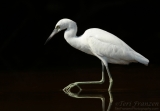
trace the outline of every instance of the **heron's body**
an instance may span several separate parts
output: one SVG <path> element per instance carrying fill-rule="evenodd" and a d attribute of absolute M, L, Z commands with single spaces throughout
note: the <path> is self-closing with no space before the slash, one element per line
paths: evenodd
<path fill-rule="evenodd" d="M 66 29 L 66 30 L 64 34 L 65 40 L 73 47 L 79 50 L 88 54 L 93 55 L 100 59 L 102 62 L 102 70 L 105 64 L 105 66 L 106 66 L 110 81 L 111 85 L 110 83 L 109 91 L 112 85 L 112 81 L 113 81 L 108 68 L 108 63 L 121 64 L 128 64 L 132 62 L 139 62 L 145 65 L 148 65 L 149 61 L 149 60 L 144 57 L 140 54 L 135 51 L 124 42 L 120 39 L 114 35 L 108 32 L 101 29 L 96 28 L 92 28 L 85 31 L 84 34 L 78 37 L 76 36 L 77 30 L 77 26 L 75 22 L 69 19 L 62 19 L 56 24 L 56 28 L 48 39 L 49 39 L 56 33 L 64 29 Z M 66 88 L 70 88 L 69 89 L 75 85 L 89 83 L 87 84 L 99 83 L 103 83 L 104 81 L 104 71 L 102 71 L 102 79 L 101 81 L 83 82 L 77 82 L 73 85 L 70 85 Z"/>
<path fill-rule="evenodd" d="M 82 36 L 78 37 L 75 36 L 73 39 L 67 39 L 67 37 L 65 37 L 66 41 L 72 46 L 77 49 L 88 54 L 90 54 L 96 56 L 100 56 L 107 60 L 108 63 L 121 64 L 128 64 L 131 62 L 139 62 L 146 65 L 148 64 L 147 58 L 146 60 L 143 56 L 136 52 L 124 42 L 120 39 L 114 35 L 106 31 L 96 28 L 92 28 L 87 30 L 86 30 Z M 67 29 L 66 32 L 64 33 L 67 33 Z"/>

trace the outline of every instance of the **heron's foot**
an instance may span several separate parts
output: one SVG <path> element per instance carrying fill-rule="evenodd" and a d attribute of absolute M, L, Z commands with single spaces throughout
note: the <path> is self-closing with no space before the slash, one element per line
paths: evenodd
<path fill-rule="evenodd" d="M 74 87 L 77 86 L 79 89 L 78 95 L 80 93 L 82 89 L 80 88 L 76 82 L 74 83 L 72 83 L 67 86 L 63 89 L 64 92 L 68 94 L 68 93 L 72 93 L 71 92 L 70 90 Z"/>

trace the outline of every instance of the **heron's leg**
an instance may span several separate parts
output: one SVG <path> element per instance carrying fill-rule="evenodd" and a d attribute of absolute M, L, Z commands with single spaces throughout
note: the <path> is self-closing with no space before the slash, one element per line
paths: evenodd
<path fill-rule="evenodd" d="M 102 77 L 100 81 L 89 81 L 79 82 L 75 82 L 70 84 L 63 89 L 63 91 L 67 92 L 71 90 L 70 89 L 76 86 L 80 89 L 80 92 L 82 90 L 80 86 L 78 85 L 83 84 L 103 84 L 105 82 L 105 78 L 104 71 L 105 66 L 107 66 L 107 64 L 103 64 L 107 62 L 102 63 L 104 62 L 102 61 L 101 61 L 102 65 Z M 108 77 L 111 78 L 111 76 Z M 107 71 L 108 71 L 108 70 L 107 69 Z M 109 74 L 110 76 L 110 73 Z"/>
<path fill-rule="evenodd" d="M 101 62 L 102 64 L 102 77 L 100 81 L 91 81 L 77 82 L 73 83 L 76 84 L 77 87 L 81 89 L 78 85 L 81 84 L 103 84 L 105 81 L 105 77 L 104 72 L 105 66 L 103 62 Z"/>
<path fill-rule="evenodd" d="M 80 86 L 78 85 L 83 84 L 103 84 L 105 82 L 105 78 L 104 73 L 105 66 L 103 62 L 101 62 L 102 64 L 102 77 L 100 81 L 89 81 L 79 82 L 75 82 L 70 84 L 63 89 L 63 91 L 68 92 L 70 91 L 70 89 L 76 86 L 78 87 L 80 91 L 82 90 Z"/>
<path fill-rule="evenodd" d="M 110 91 L 113 84 L 113 80 L 110 73 L 108 66 L 108 64 L 106 64 L 106 67 L 109 78 L 109 82 L 110 82 L 109 86 L 108 91 Z"/>
<path fill-rule="evenodd" d="M 105 78 L 104 71 L 105 66 L 101 60 L 102 66 L 102 80 L 101 78 L 100 82 L 103 83 L 105 82 Z"/>

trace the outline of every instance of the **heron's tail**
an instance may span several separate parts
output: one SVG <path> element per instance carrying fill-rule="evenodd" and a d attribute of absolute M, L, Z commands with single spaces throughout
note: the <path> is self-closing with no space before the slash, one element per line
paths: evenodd
<path fill-rule="evenodd" d="M 136 52 L 134 52 L 135 60 L 147 66 L 148 66 L 149 60 L 140 54 Z"/>

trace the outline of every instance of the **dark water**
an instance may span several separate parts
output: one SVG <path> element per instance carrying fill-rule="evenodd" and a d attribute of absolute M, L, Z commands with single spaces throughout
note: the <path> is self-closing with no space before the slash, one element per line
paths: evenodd
<path fill-rule="evenodd" d="M 79 90 L 75 88 L 71 91 L 76 94 L 71 93 L 70 96 L 64 93 L 62 89 L 70 83 L 77 81 L 100 80 L 101 78 L 100 74 L 101 70 L 100 68 L 72 69 L 58 70 L 60 69 L 49 71 L 24 71 L 16 72 L 18 71 L 12 72 L 1 72 L 0 79 L 0 111 L 107 111 L 108 107 L 110 107 L 110 111 L 160 111 L 160 83 L 159 66 L 152 66 L 146 67 L 142 66 L 134 67 L 119 66 L 117 67 L 111 67 L 110 70 L 112 74 L 114 81 L 111 94 L 107 92 L 108 85 L 108 78 L 106 75 L 106 82 L 101 85 L 83 85 L 81 86 L 84 90 L 78 95 L 75 93 Z M 113 102 L 110 101 L 110 96 L 114 97 L 113 98 Z"/>

